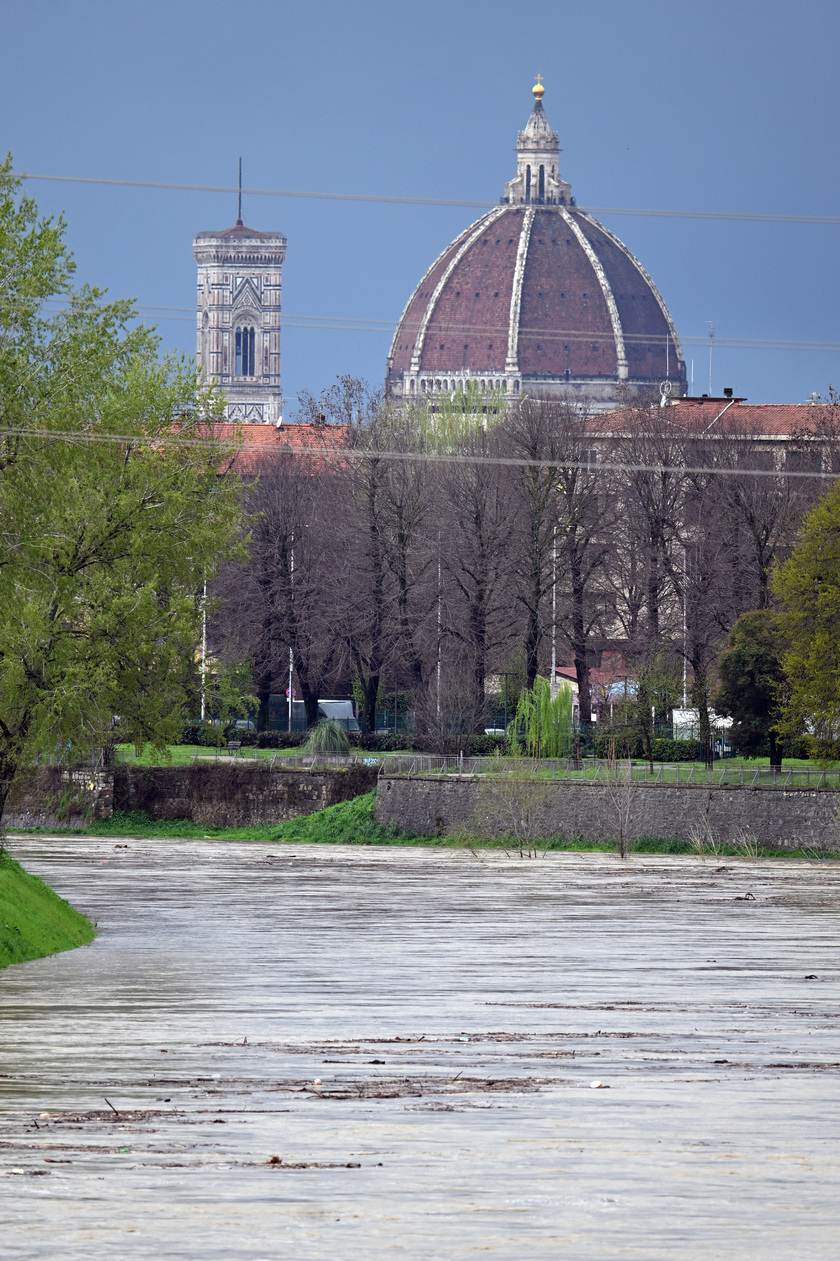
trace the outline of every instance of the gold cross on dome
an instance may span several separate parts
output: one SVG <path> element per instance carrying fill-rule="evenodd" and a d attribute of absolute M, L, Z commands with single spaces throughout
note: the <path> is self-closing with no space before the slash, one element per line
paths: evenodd
<path fill-rule="evenodd" d="M 542 83 L 541 74 L 537 73 L 539 74 L 536 77 L 536 83 L 539 85 L 543 84 Z"/>

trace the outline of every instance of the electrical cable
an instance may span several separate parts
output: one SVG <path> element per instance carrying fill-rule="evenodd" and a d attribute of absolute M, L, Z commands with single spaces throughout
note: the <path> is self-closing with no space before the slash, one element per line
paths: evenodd
<path fill-rule="evenodd" d="M 130 434 L 100 434 L 87 431 L 66 431 L 21 427 L 0 428 L 0 439 L 8 437 L 25 437 L 68 442 L 72 444 L 112 444 L 155 449 L 196 447 L 224 450 L 235 460 L 240 453 L 255 454 L 260 459 L 266 456 L 327 459 L 331 456 L 344 460 L 382 460 L 395 462 L 481 465 L 522 468 L 576 470 L 594 474 L 605 471 L 617 472 L 668 473 L 699 476 L 772 477 L 776 479 L 834 480 L 840 478 L 840 472 L 812 470 L 783 470 L 762 468 L 649 464 L 615 461 L 578 461 L 566 459 L 532 459 L 525 457 L 466 455 L 442 452 L 405 452 L 375 449 L 355 449 L 336 445 L 317 448 L 265 447 L 250 448 L 231 439 L 181 437 L 177 434 L 142 439 Z M 262 432 L 273 427 L 260 425 L 253 427 Z M 332 426 L 326 425 L 321 432 L 328 434 Z M 593 442 L 600 435 L 592 434 Z"/>
<path fill-rule="evenodd" d="M 453 208 L 494 209 L 501 203 L 470 200 L 407 197 L 366 194 L 337 193 L 276 189 L 249 188 L 240 190 L 233 186 L 188 184 L 184 183 L 24 173 L 13 173 L 19 179 L 147 189 L 218 193 L 235 195 L 240 192 L 250 196 L 258 196 L 384 204 L 431 206 Z M 720 211 L 697 211 L 585 206 L 572 207 L 586 214 L 603 215 L 642 216 L 663 218 L 720 220 L 752 222 L 840 225 L 840 216 L 779 214 Z"/>
<path fill-rule="evenodd" d="M 369 332 L 392 336 L 396 323 L 371 317 L 348 317 L 291 313 L 281 314 L 282 327 L 347 332 Z M 837 353 L 840 349 L 840 342 L 772 339 L 766 338 L 726 337 L 715 334 L 715 348 L 779 351 Z M 539 338 L 545 342 L 565 340 L 613 344 L 614 336 L 612 332 L 585 330 L 552 330 L 519 328 L 520 338 Z M 141 304 L 136 306 L 136 318 L 195 323 L 197 313 L 189 308 Z M 471 325 L 452 325 L 435 325 L 434 333 L 443 335 L 507 337 L 508 328 L 501 326 Z M 624 332 L 623 337 L 626 344 L 650 345 L 665 341 L 669 336 Z M 708 347 L 708 335 L 680 335 L 680 345 Z M 452 371 L 441 369 L 427 375 L 452 375 Z M 61 299 L 48 297 L 43 305 L 60 303 Z M 32 311 L 32 303 L 20 302 L 20 309 Z M 52 305 L 56 313 L 70 308 Z M 495 370 L 487 369 L 487 375 L 493 375 Z M 0 301 L 0 307 L 11 305 Z"/>

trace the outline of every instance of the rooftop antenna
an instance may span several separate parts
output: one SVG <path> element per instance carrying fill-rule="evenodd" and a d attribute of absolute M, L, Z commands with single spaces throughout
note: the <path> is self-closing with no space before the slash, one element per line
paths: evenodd
<path fill-rule="evenodd" d="M 243 226 L 242 215 L 242 158 L 240 154 L 239 159 L 239 170 L 238 193 L 238 218 L 237 216 L 236 226 Z"/>
<path fill-rule="evenodd" d="M 709 325 L 709 398 L 713 397 L 712 386 L 712 361 L 713 343 L 715 335 L 715 321 L 706 321 Z"/>

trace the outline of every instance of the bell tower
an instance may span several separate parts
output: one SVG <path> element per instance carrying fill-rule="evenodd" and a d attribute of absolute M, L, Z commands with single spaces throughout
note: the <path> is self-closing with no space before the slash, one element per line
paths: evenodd
<path fill-rule="evenodd" d="M 278 423 L 282 418 L 280 338 L 281 330 L 281 271 L 286 249 L 286 239 L 281 233 L 258 231 L 245 226 L 241 216 L 241 165 L 240 161 L 239 213 L 235 226 L 224 230 L 199 232 L 194 239 L 194 256 L 198 267 L 197 290 L 197 364 L 203 385 L 216 384 L 225 396 L 227 420 L 246 423 Z"/>

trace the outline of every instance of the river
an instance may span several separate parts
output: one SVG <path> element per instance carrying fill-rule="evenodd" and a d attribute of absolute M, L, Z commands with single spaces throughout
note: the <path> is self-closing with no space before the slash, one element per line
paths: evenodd
<path fill-rule="evenodd" d="M 530 860 L 458 850 L 20 837 L 9 843 L 14 855 L 99 924 L 93 945 L 0 972 L 0 1212 L 4 1256 L 11 1258 L 377 1259 L 382 1258 L 675 1258 L 836 1258 L 840 1249 L 840 972 L 838 968 L 840 864 L 569 854 Z"/>

